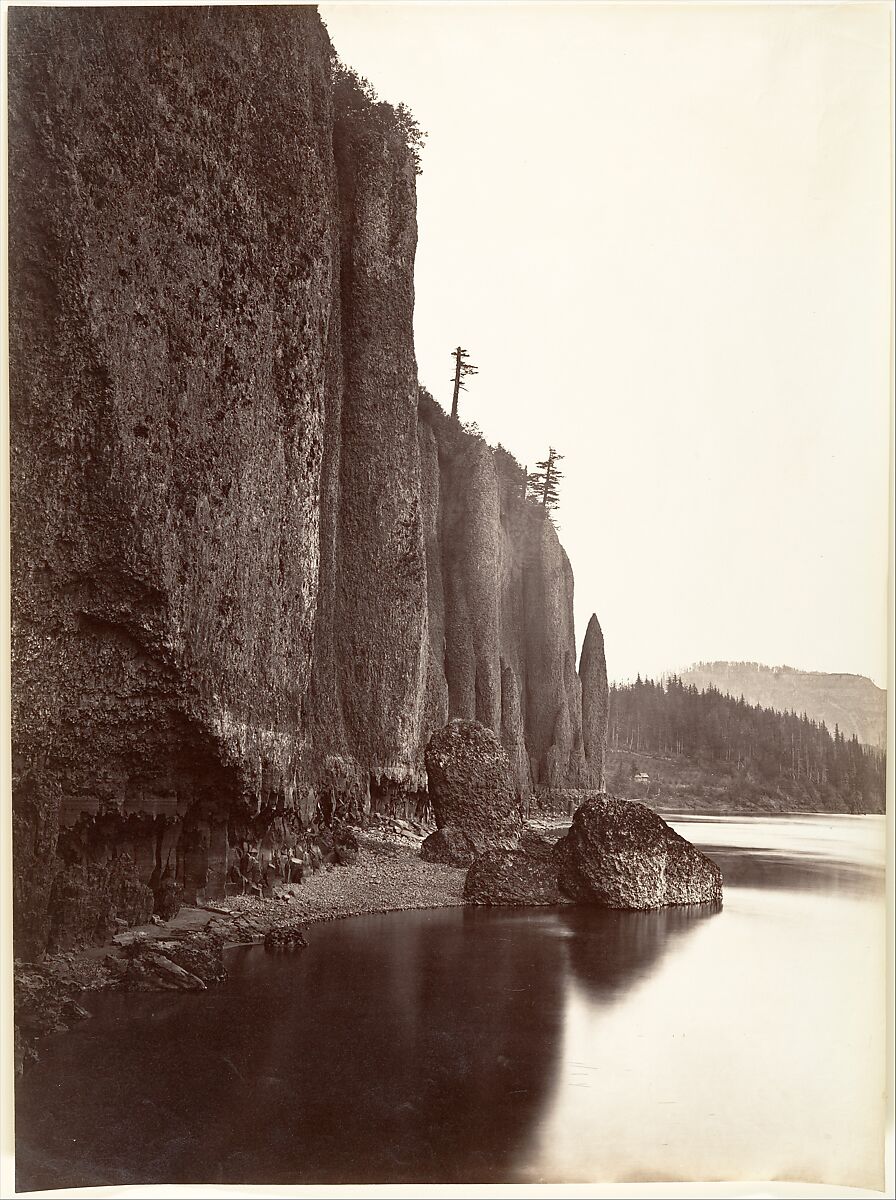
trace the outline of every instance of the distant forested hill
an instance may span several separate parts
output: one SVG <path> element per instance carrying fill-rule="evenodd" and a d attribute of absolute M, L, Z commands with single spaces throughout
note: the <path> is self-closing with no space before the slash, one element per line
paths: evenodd
<path fill-rule="evenodd" d="M 712 685 L 703 691 L 675 676 L 659 683 L 648 680 L 610 688 L 608 789 L 617 795 L 642 797 L 671 806 L 695 807 L 705 800 L 713 808 L 777 810 L 796 809 L 849 813 L 884 812 L 886 764 L 884 751 L 861 744 L 855 734 L 848 738 L 835 726 L 833 730 L 803 714 L 781 713 L 724 694 Z"/>
<path fill-rule="evenodd" d="M 801 671 L 785 666 L 770 667 L 758 663 L 717 661 L 698 663 L 675 674 L 686 684 L 692 684 L 701 690 L 712 686 L 736 698 L 742 696 L 749 703 L 786 712 L 806 713 L 810 719 L 825 723 L 830 731 L 837 726 L 848 739 L 854 735 L 864 744 L 882 747 L 886 745 L 886 692 L 865 676 Z"/>

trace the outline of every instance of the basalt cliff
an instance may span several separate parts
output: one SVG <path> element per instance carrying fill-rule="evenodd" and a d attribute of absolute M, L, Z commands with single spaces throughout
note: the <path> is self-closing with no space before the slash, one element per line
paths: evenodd
<path fill-rule="evenodd" d="M 195 8 L 14 8 L 9 15 L 9 226 L 14 884 L 16 953 L 25 959 L 88 936 L 103 919 L 145 919 L 146 884 L 168 867 L 189 897 L 221 895 L 237 848 L 287 845 L 309 826 L 362 820 L 371 809 L 426 804 L 424 750 L 430 735 L 454 716 L 478 720 L 501 736 L 520 792 L 600 788 L 606 723 L 606 677 L 599 627 L 589 633 L 586 669 L 576 672 L 571 566 L 544 511 L 527 500 L 519 464 L 450 420 L 418 386 L 412 334 L 416 164 L 399 115 L 337 69 L 326 30 L 311 7 Z"/>

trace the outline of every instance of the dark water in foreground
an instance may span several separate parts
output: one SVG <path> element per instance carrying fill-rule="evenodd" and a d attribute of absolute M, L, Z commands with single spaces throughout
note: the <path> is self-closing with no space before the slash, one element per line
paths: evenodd
<path fill-rule="evenodd" d="M 255 947 L 233 952 L 228 985 L 200 996 L 109 995 L 94 1003 L 95 1018 L 53 1042 L 17 1091 L 18 1189 L 145 1183 L 528 1182 L 794 1178 L 878 1188 L 883 1132 L 874 1106 L 883 1086 L 883 819 L 792 817 L 746 819 L 682 819 L 676 827 L 715 856 L 725 875 L 725 905 L 721 913 L 694 907 L 633 914 L 590 910 L 448 910 L 369 916 L 312 927 L 307 950 L 283 956 Z"/>

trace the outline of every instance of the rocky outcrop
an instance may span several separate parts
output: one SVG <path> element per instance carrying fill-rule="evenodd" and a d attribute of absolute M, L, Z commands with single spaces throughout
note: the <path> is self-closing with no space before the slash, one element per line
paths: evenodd
<path fill-rule="evenodd" d="M 351 754 L 378 783 L 383 779 L 415 788 L 425 787 L 420 756 L 427 661 L 427 574 L 417 432 L 417 384 L 413 337 L 413 273 L 417 234 L 414 166 L 399 131 L 378 126 L 379 114 L 349 81 L 337 86 L 333 138 L 340 216 L 340 420 L 334 625 L 339 637 L 336 676 L 340 709 Z"/>
<path fill-rule="evenodd" d="M 463 897 L 470 903 L 484 905 L 536 905 L 557 904 L 561 902 L 557 864 L 552 853 L 541 855 L 522 848 L 511 850 L 489 850 L 475 859 L 466 876 Z"/>
<path fill-rule="evenodd" d="M 717 865 L 643 804 L 602 795 L 585 803 L 576 811 L 570 833 L 556 845 L 555 852 L 559 866 L 559 889 L 572 900 L 620 909 L 648 909 L 669 905 L 721 902 L 723 877 Z"/>
<path fill-rule="evenodd" d="M 519 684 L 513 669 L 502 661 L 501 682 L 501 725 L 500 730 L 501 740 L 507 754 L 512 774 L 518 793 L 524 797 L 528 797 L 532 790 L 532 779 L 523 723 Z"/>
<path fill-rule="evenodd" d="M 51 949 L 105 942 L 122 925 L 142 924 L 148 921 L 154 910 L 154 896 L 150 887 L 139 879 L 134 861 L 125 855 L 113 858 L 107 863 L 70 863 L 57 871 L 52 885 L 48 912 L 50 924 L 47 943 Z"/>
<path fill-rule="evenodd" d="M 576 673 L 573 607 L 573 579 L 570 565 L 551 522 L 544 518 L 531 532 L 526 577 L 526 626 L 527 668 L 526 679 L 527 741 L 534 782 L 552 790 L 588 786 L 581 730 L 581 683 Z"/>
<path fill-rule="evenodd" d="M 304 704 L 309 685 L 318 587 L 320 477 L 334 301 L 339 294 L 339 231 L 327 38 L 314 11 L 192 10 L 21 10 L 10 27 L 10 311 L 15 735 L 15 770 L 40 760 L 61 780 L 61 819 L 67 824 L 110 803 L 121 813 L 173 820 L 178 825 L 178 870 L 188 894 L 222 890 L 227 867 L 228 827 L 235 808 L 293 808 L 308 738 Z M 153 819 L 143 831 L 140 859 L 155 861 L 161 830 Z"/>
<path fill-rule="evenodd" d="M 293 924 L 282 926 L 268 930 L 265 934 L 263 943 L 266 950 L 291 950 L 308 947 L 304 927 L 299 921 Z"/>
<path fill-rule="evenodd" d="M 126 947 L 120 960 L 106 960 L 115 966 L 120 985 L 127 990 L 140 991 L 170 990 L 179 991 L 205 990 L 210 984 L 222 981 L 227 976 L 223 961 L 223 938 L 206 928 L 179 938 L 150 940 L 139 937 Z"/>
<path fill-rule="evenodd" d="M 164 921 L 171 920 L 180 911 L 182 899 L 182 890 L 168 867 L 162 875 L 157 885 L 153 888 L 154 906 L 153 911 Z"/>
<path fill-rule="evenodd" d="M 129 991 L 157 991 L 162 990 L 185 991 L 206 990 L 206 984 L 201 978 L 177 964 L 155 944 L 141 947 L 141 953 L 130 959 L 122 985 Z"/>
<path fill-rule="evenodd" d="M 167 868 L 175 882 L 164 905 L 225 894 L 247 860 L 282 885 L 281 863 L 304 859 L 309 835 L 377 810 L 421 816 L 429 806 L 423 747 L 451 716 L 480 721 L 499 738 L 509 758 L 513 791 L 588 786 L 591 775 L 572 620 L 572 573 L 549 519 L 524 497 L 523 468 L 418 396 L 412 332 L 416 233 L 414 165 L 405 118 L 332 66 L 332 47 L 316 12 L 308 5 L 212 8 L 18 8 L 9 14 L 9 223 L 14 842 L 17 951 L 30 958 L 129 916 L 129 900 L 104 910 L 112 864 L 129 857 L 137 882 L 156 891 Z"/>
<path fill-rule="evenodd" d="M 642 804 L 601 795 L 586 802 L 576 811 L 569 835 L 554 843 L 527 830 L 516 849 L 490 850 L 476 857 L 466 876 L 464 896 L 470 903 L 490 905 L 581 903 L 610 908 L 636 910 L 687 904 L 718 904 L 722 897 L 722 873 L 715 863 L 668 826 L 658 815 Z"/>
<path fill-rule="evenodd" d="M 357 837 L 350 829 L 340 826 L 334 831 L 333 842 L 333 850 L 336 860 L 340 865 L 347 866 L 352 865 L 357 861 L 360 848 Z"/>
<path fill-rule="evenodd" d="M 50 929 L 49 898 L 58 864 L 56 856 L 61 791 L 57 783 L 43 769 L 25 769 L 16 781 L 12 798 L 13 874 L 13 935 L 16 956 L 26 961 L 38 958 L 46 948 Z"/>
<path fill-rule="evenodd" d="M 471 865 L 476 854 L 476 846 L 466 833 L 452 826 L 447 826 L 433 832 L 423 840 L 420 850 L 420 856 L 425 861 L 460 867 Z"/>
<path fill-rule="evenodd" d="M 450 421 L 424 390 L 420 400 L 422 474 L 426 512 L 439 508 L 441 520 L 428 523 L 429 610 L 437 632 L 431 643 L 429 702 L 434 711 L 442 709 L 446 692 L 448 716 L 478 721 L 498 734 L 508 754 L 517 794 L 527 798 L 534 790 L 582 790 L 596 786 L 586 759 L 582 736 L 582 687 L 575 668 L 572 570 L 545 509 L 525 499 L 525 471 L 504 448 L 491 449 L 475 434 Z"/>
<path fill-rule="evenodd" d="M 605 767 L 609 706 L 609 693 L 603 635 L 596 615 L 592 614 L 584 638 L 579 668 L 582 690 L 582 730 L 586 767 L 590 786 L 600 792 L 605 788 Z"/>
<path fill-rule="evenodd" d="M 425 756 L 430 795 L 437 826 L 465 834 L 479 852 L 487 848 L 509 848 L 517 844 L 523 826 L 518 803 L 511 779 L 507 755 L 496 736 L 480 723 L 455 718 L 429 740 Z"/>

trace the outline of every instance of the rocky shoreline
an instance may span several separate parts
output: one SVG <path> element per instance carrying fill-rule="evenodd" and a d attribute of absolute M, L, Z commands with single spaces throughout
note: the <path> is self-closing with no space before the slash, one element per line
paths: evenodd
<path fill-rule="evenodd" d="M 495 822 L 493 806 L 482 802 L 472 806 L 473 824 L 466 821 L 464 776 L 456 776 L 469 723 L 454 721 L 446 729 L 440 769 L 452 783 L 457 826 L 444 825 L 439 804 L 445 787 L 434 770 L 437 834 L 419 822 L 377 817 L 365 829 L 341 827 L 339 843 L 326 859 L 319 853 L 300 881 L 255 886 L 244 880 L 249 892 L 153 915 L 150 923 L 120 930 L 108 942 L 46 957 L 39 963 L 15 962 L 15 1066 L 18 1074 L 37 1058 L 41 1040 L 90 1016 L 80 1001 L 86 992 L 112 989 L 127 991 L 202 991 L 227 979 L 224 951 L 233 946 L 262 943 L 271 952 L 292 952 L 307 945 L 305 933 L 315 923 L 351 916 L 447 906 L 588 903 L 623 909 L 655 908 L 669 904 L 721 902 L 722 878 L 720 868 L 644 805 L 599 794 L 580 806 L 565 837 L 566 822 L 556 818 L 524 820 L 512 810 L 509 782 Z M 472 731 L 482 744 L 475 765 L 480 771 L 488 742 L 497 761 L 507 758 L 493 734 L 478 725 Z M 451 850 L 460 832 L 474 853 L 472 866 Z M 448 861 L 437 859 L 440 846 Z"/>
<path fill-rule="evenodd" d="M 466 869 L 423 861 L 418 850 L 424 837 L 405 821 L 357 832 L 359 850 L 356 862 L 350 866 L 334 865 L 315 873 L 288 893 L 272 900 L 245 895 L 181 910 L 175 918 L 123 931 L 106 944 L 48 956 L 39 964 L 15 962 L 15 1068 L 18 1075 L 37 1059 L 41 1041 L 90 1017 L 81 1002 L 87 993 L 108 990 L 202 990 L 227 978 L 223 952 L 232 946 L 266 943 L 272 950 L 305 945 L 304 930 L 317 923 L 348 917 L 387 912 L 462 905 Z"/>

